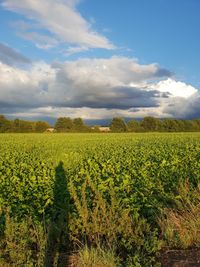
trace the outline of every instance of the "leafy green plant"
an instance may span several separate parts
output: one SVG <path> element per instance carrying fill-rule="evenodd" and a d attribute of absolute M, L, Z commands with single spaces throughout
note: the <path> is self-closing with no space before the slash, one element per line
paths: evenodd
<path fill-rule="evenodd" d="M 198 237 L 199 200 L 195 189 L 200 182 L 200 133 L 172 133 L 168 134 L 152 133 L 135 134 L 127 133 L 102 135 L 97 133 L 87 134 L 63 134 L 56 135 L 26 134 L 0 134 L 0 206 L 2 210 L 0 217 L 0 250 L 4 261 L 2 265 L 11 264 L 18 259 L 23 263 L 30 262 L 30 266 L 35 263 L 37 257 L 41 260 L 43 256 L 36 256 L 35 251 L 29 248 L 40 242 L 34 235 L 33 226 L 46 243 L 40 246 L 42 252 L 47 245 L 46 232 L 50 228 L 54 230 L 54 221 L 59 217 L 61 223 L 70 232 L 69 238 L 71 251 L 77 248 L 77 244 L 87 244 L 89 248 L 96 248 L 99 244 L 105 248 L 115 252 L 127 266 L 156 266 L 156 256 L 159 251 L 161 242 L 170 247 L 199 247 L 199 242 L 192 240 L 181 241 L 181 230 L 186 235 Z M 66 178 L 61 185 L 62 190 L 57 187 L 56 169 L 62 160 Z M 59 209 L 59 216 L 57 212 L 58 200 L 62 191 L 69 193 L 66 209 Z M 168 226 L 159 224 L 157 219 L 162 213 L 164 220 L 168 219 Z M 24 254 L 18 256 L 14 249 L 19 252 L 19 247 L 24 248 Z M 181 228 L 175 228 L 173 223 L 176 219 Z M 189 182 L 189 187 L 179 185 L 184 183 Z M 4 211 L 9 209 L 9 217 Z M 179 187 L 182 192 L 176 192 Z M 169 235 L 172 228 L 173 235 Z"/>
<path fill-rule="evenodd" d="M 160 248 L 160 243 L 157 237 L 156 231 L 152 231 L 149 224 L 143 219 L 138 217 L 138 213 L 132 216 L 129 209 L 125 207 L 117 197 L 111 188 L 109 188 L 110 194 L 105 197 L 98 189 L 97 185 L 87 176 L 82 184 L 81 195 L 79 196 L 73 183 L 70 184 L 70 189 L 71 197 L 73 198 L 76 209 L 75 215 L 70 218 L 70 227 L 71 237 L 74 242 L 79 242 L 86 243 L 87 246 L 94 246 L 98 247 L 102 245 L 110 250 L 118 251 L 125 262 L 130 263 L 134 257 L 134 262 L 138 264 L 138 266 L 154 266 L 155 261 L 154 254 L 156 255 Z"/>

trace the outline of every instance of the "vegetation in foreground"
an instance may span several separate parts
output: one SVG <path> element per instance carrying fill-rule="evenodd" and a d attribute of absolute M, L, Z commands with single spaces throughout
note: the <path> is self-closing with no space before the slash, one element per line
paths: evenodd
<path fill-rule="evenodd" d="M 107 135 L 93 134 L 62 134 L 58 135 L 20 134 L 0 134 L 0 241 L 0 266 L 70 266 L 125 266 L 147 267 L 159 266 L 159 254 L 161 249 L 179 248 L 200 248 L 199 228 L 200 212 L 199 186 L 200 182 L 200 134 L 161 134 L 154 133 L 150 134 L 111 134 Z"/>

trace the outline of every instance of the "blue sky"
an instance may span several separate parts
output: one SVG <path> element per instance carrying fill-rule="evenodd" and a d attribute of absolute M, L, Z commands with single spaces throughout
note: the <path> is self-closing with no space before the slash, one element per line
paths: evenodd
<path fill-rule="evenodd" d="M 135 118 L 147 116 L 189 118 L 195 118 L 200 117 L 200 74 L 200 54 L 198 50 L 200 43 L 199 27 L 200 23 L 200 0 L 194 0 L 81 0 L 2 0 L 0 6 L 0 23 L 1 27 L 0 44 L 0 112 L 8 116 L 34 118 L 54 117 L 63 116 L 81 117 L 85 119 L 105 119 L 115 116 Z"/>

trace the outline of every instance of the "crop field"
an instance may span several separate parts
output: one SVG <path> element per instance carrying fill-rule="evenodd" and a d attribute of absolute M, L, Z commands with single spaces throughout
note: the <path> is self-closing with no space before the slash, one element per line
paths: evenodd
<path fill-rule="evenodd" d="M 200 133 L 150 133 L 136 134 L 128 133 L 126 134 L 0 134 L 0 266 L 70 266 L 69 261 L 77 262 L 80 257 L 79 251 L 85 248 L 89 250 L 98 249 L 103 253 L 110 251 L 109 256 L 102 255 L 103 258 L 109 257 L 114 259 L 112 263 L 106 263 L 96 266 L 130 266 L 143 267 L 160 266 L 159 260 L 161 251 L 168 249 L 200 248 Z M 88 266 L 80 263 L 71 266 Z"/>

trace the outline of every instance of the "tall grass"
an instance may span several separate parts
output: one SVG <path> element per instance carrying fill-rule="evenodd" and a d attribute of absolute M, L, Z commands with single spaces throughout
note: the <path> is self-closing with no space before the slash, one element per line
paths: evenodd
<path fill-rule="evenodd" d="M 32 219 L 28 217 L 22 221 L 19 221 L 15 218 L 11 218 L 9 212 L 7 212 L 3 215 L 5 222 L 5 227 L 3 233 L 1 230 L 0 238 L 1 236 L 0 251 L 0 266 L 7 267 L 15 266 L 34 267 L 39 267 L 43 265 L 44 255 L 45 255 L 46 235 L 43 226 L 40 224 L 35 224 Z"/>
<path fill-rule="evenodd" d="M 178 195 L 176 199 L 176 207 L 173 209 L 165 209 L 162 217 L 159 221 L 159 223 L 166 246 L 177 248 L 181 248 L 185 249 L 195 247 L 200 247 L 200 183 L 196 189 L 192 189 L 192 188 L 188 182 L 185 183 L 180 185 L 178 191 Z"/>
<path fill-rule="evenodd" d="M 100 247 L 94 248 L 95 247 L 89 248 L 86 246 L 79 250 L 80 251 L 76 254 L 75 254 L 71 262 L 71 267 L 114 267 L 121 266 L 120 263 L 119 259 L 115 254 L 114 252 L 110 250 L 106 250 L 106 251 Z"/>

